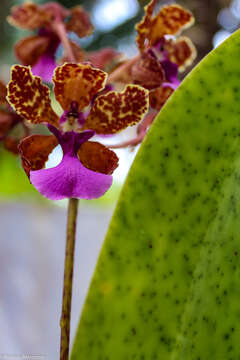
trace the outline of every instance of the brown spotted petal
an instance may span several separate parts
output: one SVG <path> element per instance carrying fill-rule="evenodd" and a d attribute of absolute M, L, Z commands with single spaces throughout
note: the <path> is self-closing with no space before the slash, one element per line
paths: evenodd
<path fill-rule="evenodd" d="M 31 135 L 22 140 L 19 145 L 19 152 L 21 156 L 22 160 L 22 165 L 27 175 L 29 176 L 31 170 L 40 170 L 44 167 L 49 155 L 52 151 L 58 144 L 56 137 L 52 135 Z"/>
<path fill-rule="evenodd" d="M 7 89 L 5 85 L 1 80 L 0 82 L 0 104 L 7 104 L 6 95 L 7 97 Z"/>
<path fill-rule="evenodd" d="M 18 65 L 12 66 L 12 75 L 11 80 L 8 85 L 8 100 L 9 102 L 19 115 L 32 123 L 38 124 L 39 123 L 48 123 L 53 125 L 57 127 L 59 126 L 59 121 L 58 117 L 51 107 L 50 95 L 50 91 L 48 87 L 42 84 L 40 77 L 32 75 L 30 67 L 26 67 Z"/>
<path fill-rule="evenodd" d="M 164 46 L 168 53 L 168 59 L 172 62 L 177 64 L 180 71 L 184 71 L 187 66 L 191 65 L 194 60 L 195 59 L 197 54 L 196 49 L 192 42 L 189 38 L 185 37 L 180 37 L 176 40 L 170 39 L 165 41 L 165 45 Z"/>
<path fill-rule="evenodd" d="M 93 96 L 103 89 L 104 89 L 106 81 L 107 75 L 106 73 L 98 69 L 94 68 L 89 64 L 77 64 L 65 63 L 65 64 L 56 68 L 55 73 L 53 79 L 54 85 L 55 83 L 54 90 L 55 96 L 57 100 L 60 104 L 64 110 L 70 110 L 71 104 L 73 101 L 77 102 L 79 107 L 79 111 L 88 105 Z"/>
<path fill-rule="evenodd" d="M 174 89 L 169 86 L 165 86 L 165 85 L 154 90 L 149 93 L 150 106 L 154 109 L 159 111 L 174 91 Z"/>
<path fill-rule="evenodd" d="M 113 171 L 117 168 L 118 164 L 118 158 L 116 154 L 105 146 L 97 142 L 88 141 L 83 143 L 80 148 L 78 152 L 78 156 L 82 164 L 87 168 L 96 172 L 97 172 L 109 175 L 113 173 Z"/>
<path fill-rule="evenodd" d="M 140 86 L 134 85 L 127 85 L 124 91 L 119 93 L 115 91 L 111 91 L 104 95 L 97 97 L 85 122 L 85 128 L 94 130 L 98 134 L 113 134 L 124 129 L 128 126 L 134 125 L 141 121 L 148 110 L 149 101 L 148 98 L 148 91 Z"/>
<path fill-rule="evenodd" d="M 176 4 L 171 5 L 162 7 L 157 15 L 152 18 L 151 28 L 149 35 L 149 46 L 154 45 L 159 39 L 165 35 L 177 35 L 185 29 L 191 26 L 194 22 L 194 18 L 191 12 Z"/>
<path fill-rule="evenodd" d="M 151 0 L 147 6 L 145 6 L 144 11 L 145 9 L 145 14 L 142 20 L 137 24 L 136 25 L 137 35 L 136 40 L 138 47 L 141 52 L 144 51 L 145 47 L 145 43 L 146 39 L 149 39 L 149 36 L 152 25 L 152 20 L 153 12 L 157 2 L 157 0 Z"/>
<path fill-rule="evenodd" d="M 132 74 L 132 82 L 136 84 L 140 85 L 149 90 L 151 90 L 158 87 L 166 80 L 165 75 L 164 69 L 162 67 L 159 61 L 153 56 L 152 56 L 150 52 L 146 51 L 146 52 L 142 53 L 139 59 L 138 60 L 132 67 L 131 76 Z"/>
<path fill-rule="evenodd" d="M 37 29 L 45 26 L 51 22 L 51 14 L 43 9 L 38 5 L 32 2 L 28 1 L 29 2 L 26 2 L 22 5 L 13 6 L 11 9 L 11 14 L 7 19 L 9 23 L 13 26 L 24 29 L 31 30 Z"/>
<path fill-rule="evenodd" d="M 67 31 L 70 31 L 76 33 L 80 38 L 91 35 L 94 29 L 90 19 L 89 14 L 81 7 L 83 6 L 75 6 L 70 10 L 71 14 L 70 13 L 70 18 L 66 23 L 66 27 Z"/>
<path fill-rule="evenodd" d="M 49 38 L 41 36 L 35 35 L 37 36 L 31 36 L 24 38 L 18 42 L 15 46 L 15 54 L 18 60 L 24 65 L 28 65 L 32 66 L 36 64 L 41 56 L 43 55 L 48 47 L 49 43 Z"/>

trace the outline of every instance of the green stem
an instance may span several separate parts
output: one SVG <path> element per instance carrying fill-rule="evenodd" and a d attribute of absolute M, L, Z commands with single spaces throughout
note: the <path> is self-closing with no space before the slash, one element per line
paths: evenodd
<path fill-rule="evenodd" d="M 70 325 L 71 317 L 72 284 L 73 277 L 74 257 L 75 242 L 76 226 L 76 222 L 78 210 L 78 199 L 71 198 L 70 200 L 69 198 L 67 227 L 66 242 L 65 260 L 64 275 L 63 297 L 62 304 L 62 313 L 60 322 L 61 330 L 60 356 L 60 360 L 68 360 L 69 356 Z"/>

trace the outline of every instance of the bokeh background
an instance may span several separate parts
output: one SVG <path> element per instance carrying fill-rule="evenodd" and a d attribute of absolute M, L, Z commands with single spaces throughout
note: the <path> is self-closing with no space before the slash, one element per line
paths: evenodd
<path fill-rule="evenodd" d="M 19 159 L 0 148 L 0 155 L 0 352 L 0 360 L 7 354 L 30 355 L 44 355 L 45 359 L 58 360 L 58 354 L 60 330 L 58 325 L 60 317 L 65 240 L 66 202 L 49 202 L 41 198 L 31 186 L 21 168 Z M 114 185 L 107 195 L 97 201 L 88 202 L 80 201 L 76 251 L 76 261 L 73 298 L 72 331 L 73 336 L 98 254 L 122 185 L 137 150 L 119 150 L 120 165 L 114 176 Z M 94 35 L 80 41 L 85 50 L 96 50 L 110 45 L 130 57 L 136 53 L 134 25 L 140 20 L 143 14 L 143 7 L 149 1 L 141 0 L 94 0 L 78 1 L 60 0 L 61 4 L 67 7 L 81 4 L 90 12 L 95 29 Z M 189 35 L 197 47 L 198 55 L 193 67 L 210 51 L 225 39 L 240 26 L 240 0 L 184 0 L 177 2 L 192 11 L 197 23 L 184 34 Z M 13 51 L 14 43 L 28 33 L 14 29 L 5 21 L 11 7 L 23 1 L 1 0 L 0 23 L 0 79 L 8 82 L 10 65 L 16 62 Z M 51 156 L 47 166 L 51 166 L 60 161 L 61 155 L 58 148 Z M 127 137 L 135 136 L 133 128 L 114 140 L 117 142 Z M 160 6 L 169 2 L 159 1 Z M 37 1 L 42 4 L 47 1 Z"/>

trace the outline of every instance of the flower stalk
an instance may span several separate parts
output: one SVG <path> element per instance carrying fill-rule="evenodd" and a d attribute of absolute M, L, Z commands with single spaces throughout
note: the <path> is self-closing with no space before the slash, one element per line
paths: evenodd
<path fill-rule="evenodd" d="M 76 224 L 78 209 L 78 199 L 70 198 L 68 208 L 68 218 L 67 225 L 66 244 L 65 259 L 64 274 L 63 296 L 62 305 L 62 311 L 60 323 L 61 330 L 60 351 L 60 360 L 68 360 L 69 356 L 70 329 L 71 313 L 72 289 L 73 272 L 74 264 L 75 237 L 76 233 Z"/>
<path fill-rule="evenodd" d="M 69 62 L 75 63 L 76 61 L 70 42 L 67 35 L 66 29 L 64 23 L 60 22 L 61 21 L 56 21 L 52 26 L 59 38 L 64 48 L 66 56 Z"/>

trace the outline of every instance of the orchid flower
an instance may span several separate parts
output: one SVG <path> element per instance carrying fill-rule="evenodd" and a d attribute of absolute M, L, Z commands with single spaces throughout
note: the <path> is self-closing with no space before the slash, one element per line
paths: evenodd
<path fill-rule="evenodd" d="M 94 68 L 89 64 L 76 64 L 67 63 L 56 68 L 53 79 L 55 96 L 63 110 L 63 115 L 59 118 L 52 108 L 49 95 L 50 91 L 48 87 L 42 83 L 38 76 L 33 76 L 29 67 L 17 65 L 13 66 L 11 80 L 8 86 L 8 100 L 17 113 L 33 124 L 45 123 L 53 135 L 32 135 L 24 139 L 19 146 L 23 167 L 31 182 L 42 195 L 50 199 L 55 200 L 66 198 L 78 198 L 91 199 L 100 197 L 109 189 L 112 183 L 112 173 L 118 164 L 118 159 L 115 153 L 100 143 L 93 141 L 88 141 L 95 134 L 115 134 L 128 126 L 139 123 L 148 110 L 148 91 L 137 85 L 127 85 L 123 92 L 112 91 L 96 97 L 97 93 L 104 89 L 107 78 L 107 74 L 101 70 Z M 63 152 L 62 162 L 54 168 L 43 169 L 50 153 L 57 144 L 61 145 Z M 94 103 L 90 101 L 95 97 Z"/>
<path fill-rule="evenodd" d="M 191 40 L 187 37 L 179 36 L 183 30 L 188 28 L 194 24 L 194 17 L 189 11 L 178 5 L 174 4 L 163 6 L 156 15 L 153 15 L 157 0 L 152 0 L 145 8 L 145 15 L 140 23 L 135 26 L 138 34 L 136 39 L 141 56 L 139 61 L 133 66 L 133 77 L 137 75 L 137 70 L 142 56 L 146 56 L 158 62 L 165 74 L 165 78 L 159 86 L 151 87 L 157 89 L 156 91 L 149 95 L 160 100 L 158 104 L 156 101 L 151 105 L 157 110 L 161 110 L 162 104 L 166 97 L 166 91 L 160 90 L 161 87 L 168 88 L 175 90 L 179 84 L 179 80 L 177 79 L 178 71 L 184 71 L 187 66 L 191 65 L 196 56 L 196 50 Z M 147 69 L 152 67 L 147 65 Z"/>
<path fill-rule="evenodd" d="M 149 90 L 149 98 L 151 111 L 144 119 L 137 129 L 137 135 L 134 139 L 115 145 L 109 146 L 112 148 L 117 148 L 137 145 L 142 141 L 148 128 L 151 124 L 158 112 L 180 83 L 178 76 L 179 72 L 183 71 L 192 63 L 196 56 L 196 50 L 191 40 L 187 37 L 179 36 L 183 30 L 191 26 L 194 22 L 193 14 L 179 5 L 173 4 L 164 6 L 158 11 L 156 15 L 153 15 L 157 0 L 151 0 L 145 8 L 145 14 L 142 20 L 136 25 L 137 35 L 136 40 L 139 50 L 139 54 L 134 58 L 126 61 L 110 74 L 109 79 L 110 83 L 118 82 L 126 84 L 131 83 L 138 84 Z"/>
<path fill-rule="evenodd" d="M 196 56 L 196 51 L 194 46 L 190 39 L 186 37 L 179 36 L 183 30 L 191 26 L 194 22 L 194 17 L 189 11 L 178 5 L 174 4 L 163 6 L 156 15 L 152 15 L 158 0 L 152 0 L 145 8 L 145 15 L 141 21 L 136 26 L 137 34 L 136 41 L 139 49 L 140 55 L 139 59 L 133 64 L 132 70 L 132 74 L 134 82 L 143 82 L 144 85 L 144 81 L 138 73 L 140 69 L 152 72 L 151 79 L 156 78 L 156 74 L 160 73 L 160 67 L 164 75 L 161 74 L 162 80 L 148 86 L 144 86 L 151 90 L 157 88 L 162 84 L 167 83 L 174 88 L 178 85 L 177 77 L 178 71 L 183 71 L 186 67 L 192 63 Z"/>
<path fill-rule="evenodd" d="M 22 65 L 28 65 L 32 66 L 32 73 L 41 77 L 45 82 L 50 82 L 55 68 L 57 65 L 55 59 L 55 53 L 61 42 L 65 51 L 64 60 L 73 62 L 78 61 L 82 61 L 85 57 L 84 53 L 77 44 L 69 40 L 67 36 L 67 32 L 73 32 L 80 38 L 90 35 L 93 29 L 89 16 L 80 5 L 68 10 L 56 2 L 50 2 L 40 5 L 28 1 L 23 4 L 12 7 L 10 16 L 8 16 L 8 22 L 12 25 L 19 28 L 33 31 L 37 31 L 37 34 L 26 37 L 20 40 L 15 46 L 15 55 Z"/>

